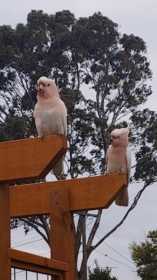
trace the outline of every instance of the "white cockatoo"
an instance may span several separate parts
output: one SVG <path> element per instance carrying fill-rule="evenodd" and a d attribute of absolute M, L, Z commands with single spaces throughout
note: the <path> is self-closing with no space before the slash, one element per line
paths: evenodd
<path fill-rule="evenodd" d="M 43 76 L 38 79 L 37 84 L 37 102 L 34 109 L 34 113 L 35 123 L 37 131 L 39 137 L 42 137 L 47 136 L 51 134 L 57 134 L 67 136 L 67 111 L 66 107 L 64 103 L 60 98 L 58 89 L 54 81 L 53 80 Z M 62 157 L 56 164 L 53 169 L 53 172 L 57 179 L 63 179 L 64 177 L 64 157 Z"/>
<path fill-rule="evenodd" d="M 111 133 L 111 144 L 108 149 L 107 151 L 106 162 L 106 173 L 112 173 L 116 172 L 121 173 L 127 173 L 127 183 L 122 190 L 118 195 L 115 201 L 116 204 L 120 206 L 128 206 L 129 201 L 128 192 L 128 186 L 130 174 L 131 166 L 131 155 L 130 151 L 128 147 L 128 139 L 129 129 L 127 128 L 122 128 L 118 129 L 114 129 Z"/>

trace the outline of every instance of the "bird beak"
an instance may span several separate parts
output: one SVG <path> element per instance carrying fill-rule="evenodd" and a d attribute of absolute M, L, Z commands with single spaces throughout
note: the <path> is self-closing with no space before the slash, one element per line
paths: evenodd
<path fill-rule="evenodd" d="M 36 88 L 38 96 L 39 95 L 43 95 L 44 94 L 44 90 L 42 85 L 37 85 Z"/>

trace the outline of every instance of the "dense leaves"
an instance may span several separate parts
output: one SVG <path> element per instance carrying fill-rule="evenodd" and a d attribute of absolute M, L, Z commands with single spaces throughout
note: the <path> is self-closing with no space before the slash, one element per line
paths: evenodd
<path fill-rule="evenodd" d="M 144 280 L 153 280 L 157 279 L 157 231 L 150 231 L 149 233 L 148 231 L 147 237 L 145 241 L 140 243 L 141 244 L 135 244 L 137 243 L 132 244 L 131 249 L 132 253 L 132 257 L 137 267 L 137 272 L 141 279 Z"/>
<path fill-rule="evenodd" d="M 157 144 L 157 115 L 155 112 L 148 109 L 145 109 L 141 111 L 137 111 L 132 117 L 132 122 L 136 129 L 132 135 L 134 143 L 136 147 L 136 163 L 137 161 L 135 173 L 134 175 L 136 180 L 140 181 L 144 181 L 143 180 L 147 183 L 151 183 L 155 181 L 156 181 L 157 175 L 157 158 L 156 154 Z"/>
<path fill-rule="evenodd" d="M 102 269 L 98 267 L 96 267 L 93 271 L 89 271 L 89 280 L 119 280 L 116 277 L 112 276 L 111 275 L 111 269 L 107 267 L 106 269 Z"/>

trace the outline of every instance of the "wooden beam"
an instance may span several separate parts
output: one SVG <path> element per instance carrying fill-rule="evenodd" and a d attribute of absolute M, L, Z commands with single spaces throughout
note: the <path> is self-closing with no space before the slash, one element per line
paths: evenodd
<path fill-rule="evenodd" d="M 59 261 L 55 259 L 51 259 L 39 256 L 34 254 L 28 253 L 13 249 L 9 249 L 9 256 L 11 260 L 11 266 L 20 269 L 25 269 L 30 271 L 43 273 L 46 274 L 54 274 L 54 272 L 63 272 L 61 273 L 68 271 L 68 264 L 62 261 Z"/>
<path fill-rule="evenodd" d="M 65 153 L 66 149 L 67 142 L 65 137 L 57 135 L 53 135 L 43 138 L 31 138 L 14 141 L 8 141 L 0 143 L 0 182 L 16 182 L 23 179 L 34 178 L 41 178 L 45 176 L 50 170 L 59 158 Z"/>
<path fill-rule="evenodd" d="M 92 177 L 81 179 L 77 181 L 75 186 L 74 189 L 71 183 L 70 194 L 70 207 L 72 211 L 87 210 L 91 210 L 103 208 L 108 208 L 115 198 L 117 194 L 122 188 L 123 186 L 126 182 L 126 175 L 122 175 L 114 174 L 113 175 L 109 175 Z"/>
<path fill-rule="evenodd" d="M 126 185 L 127 178 L 126 174 L 111 174 L 113 175 L 92 176 L 94 177 L 83 178 L 68 180 L 45 183 L 24 185 L 18 186 L 14 186 L 10 188 L 10 211 L 12 217 L 19 217 L 32 215 L 47 214 L 52 212 L 51 206 L 53 195 L 55 196 L 56 192 L 62 190 L 67 190 L 69 197 L 69 210 L 71 211 L 90 210 L 102 208 L 107 208 L 113 201 L 118 193 L 122 188 L 125 183 Z"/>

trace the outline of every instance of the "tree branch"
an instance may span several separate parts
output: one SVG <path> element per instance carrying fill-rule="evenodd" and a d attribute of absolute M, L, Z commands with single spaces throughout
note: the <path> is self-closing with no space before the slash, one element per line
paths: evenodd
<path fill-rule="evenodd" d="M 48 239 L 40 229 L 38 228 L 39 224 L 37 225 L 29 220 L 30 219 L 20 218 L 20 220 L 21 220 L 30 226 L 38 232 L 43 238 L 48 245 L 49 245 L 48 240 Z M 41 224 L 40 225 L 41 227 Z"/>
<path fill-rule="evenodd" d="M 100 244 L 114 232 L 123 224 L 129 214 L 136 206 L 141 196 L 144 191 L 150 184 L 151 183 L 147 183 L 145 184 L 144 185 L 142 189 L 141 187 L 141 189 L 137 194 L 135 197 L 133 202 L 129 208 L 124 216 L 118 224 L 112 229 L 102 238 L 92 247 L 92 251 L 96 249 Z"/>
<path fill-rule="evenodd" d="M 77 258 L 81 244 L 82 227 L 82 223 L 83 217 L 80 213 L 78 222 L 77 227 L 76 237 L 75 240 L 76 240 L 75 245 L 75 252 L 76 260 Z"/>
<path fill-rule="evenodd" d="M 99 226 L 101 218 L 102 212 L 102 210 L 98 210 L 98 213 L 94 224 L 90 233 L 87 243 L 87 247 L 90 248 L 92 244 L 95 234 Z"/>

